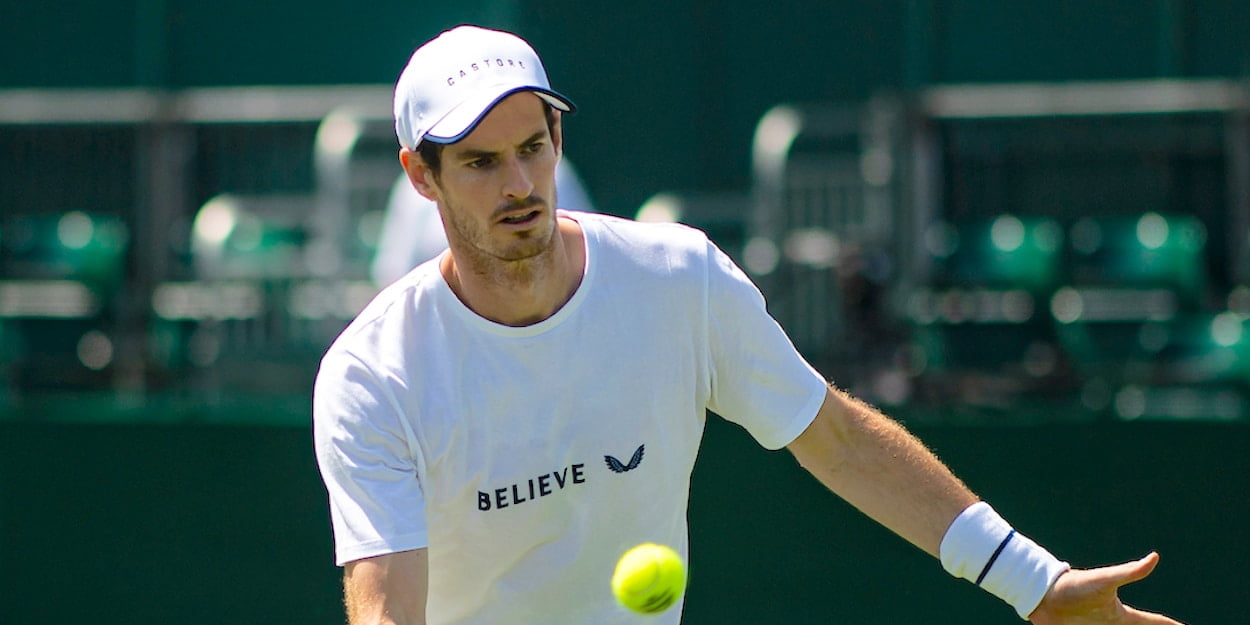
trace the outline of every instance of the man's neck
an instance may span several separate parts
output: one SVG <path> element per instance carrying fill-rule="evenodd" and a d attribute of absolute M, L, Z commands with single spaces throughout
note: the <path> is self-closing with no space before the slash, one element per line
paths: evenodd
<path fill-rule="evenodd" d="M 461 302 L 480 316 L 503 325 L 521 327 L 541 322 L 558 312 L 576 291 L 581 282 L 585 264 L 585 243 L 580 225 L 574 220 L 561 217 L 551 246 L 543 254 L 520 261 L 502 261 L 453 251 L 444 257 L 440 268 L 445 280 Z"/>

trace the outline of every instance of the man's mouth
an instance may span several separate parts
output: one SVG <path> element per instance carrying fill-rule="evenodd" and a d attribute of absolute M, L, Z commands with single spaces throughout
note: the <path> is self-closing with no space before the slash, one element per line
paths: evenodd
<path fill-rule="evenodd" d="M 523 224 L 537 218 L 539 211 L 535 210 L 530 212 L 520 213 L 504 217 L 500 222 L 511 225 Z"/>

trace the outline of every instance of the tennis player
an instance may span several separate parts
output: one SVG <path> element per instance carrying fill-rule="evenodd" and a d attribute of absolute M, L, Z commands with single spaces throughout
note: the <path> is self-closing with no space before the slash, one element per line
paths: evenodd
<path fill-rule="evenodd" d="M 606 583 L 617 558 L 629 547 L 645 541 L 664 543 L 686 556 L 688 487 L 708 409 L 742 426 L 766 449 L 785 448 L 830 490 L 936 558 L 946 570 L 993 593 L 1034 624 L 1176 624 L 1169 618 L 1124 606 L 1117 597 L 1118 587 L 1149 575 L 1159 557 L 1093 570 L 1076 570 L 1012 528 L 897 423 L 828 383 L 804 361 L 768 313 L 758 289 L 702 232 L 675 224 L 642 224 L 602 215 L 559 210 L 554 177 L 563 146 L 561 115 L 574 112 L 573 102 L 551 88 L 541 62 L 529 45 L 512 34 L 466 26 L 447 31 L 416 51 L 396 84 L 394 108 L 401 163 L 416 191 L 437 204 L 450 249 L 385 288 L 331 346 L 320 365 L 314 396 L 315 453 L 329 494 L 337 563 L 343 566 L 347 610 L 351 624 L 678 624 L 682 607 L 648 618 L 617 606 Z"/>

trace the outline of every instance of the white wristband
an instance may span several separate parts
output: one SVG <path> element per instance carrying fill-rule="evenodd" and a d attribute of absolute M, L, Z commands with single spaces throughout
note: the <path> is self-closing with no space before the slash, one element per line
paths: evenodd
<path fill-rule="evenodd" d="M 951 575 L 971 581 L 1014 607 L 1021 619 L 1027 619 L 1059 576 L 1070 568 L 1069 564 L 1059 560 L 1035 542 L 1017 532 L 986 503 L 980 502 L 966 508 L 953 522 L 942 539 L 939 550 L 942 565 Z"/>

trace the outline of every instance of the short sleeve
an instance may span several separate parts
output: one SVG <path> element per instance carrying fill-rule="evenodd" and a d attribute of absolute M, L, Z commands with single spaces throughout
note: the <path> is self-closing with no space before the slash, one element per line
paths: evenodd
<path fill-rule="evenodd" d="M 336 563 L 340 565 L 363 558 L 426 547 L 428 543 L 424 500 L 414 443 L 393 395 L 364 364 L 350 354 L 333 350 L 324 358 L 314 387 L 313 408 L 313 429 L 316 457 L 328 494 L 335 541 Z"/>
<path fill-rule="evenodd" d="M 824 401 L 827 385 L 824 379 L 798 352 L 788 337 L 767 311 L 762 294 L 739 267 L 722 251 L 709 243 L 708 324 L 711 376 L 711 392 L 708 408 L 728 420 L 742 426 L 766 449 L 780 449 L 798 437 L 812 421 Z"/>

